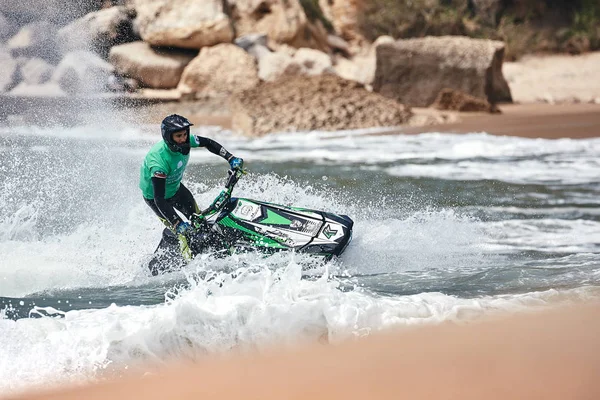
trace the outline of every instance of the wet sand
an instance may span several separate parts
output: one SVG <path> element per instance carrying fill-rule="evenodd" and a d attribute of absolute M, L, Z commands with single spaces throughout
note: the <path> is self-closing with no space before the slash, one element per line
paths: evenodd
<path fill-rule="evenodd" d="M 414 127 L 400 128 L 399 132 L 407 134 L 415 134 L 427 132 L 442 132 L 457 133 L 486 132 L 490 134 L 535 138 L 543 138 L 554 139 L 567 137 L 572 138 L 581 138 L 600 137 L 600 105 L 580 103 L 578 104 L 509 104 L 500 106 L 501 114 L 462 113 L 457 115 L 461 122 L 432 125 L 424 127 Z"/>
<path fill-rule="evenodd" d="M 269 351 L 254 355 L 235 355 L 225 358 L 208 359 L 195 365 L 175 365 L 144 377 L 131 372 L 128 377 L 87 387 L 21 396 L 20 400 L 59 399 L 142 399 L 147 400 L 182 399 L 310 399 L 460 399 L 464 400 L 525 399 L 600 399 L 600 304 L 591 303 L 535 313 L 524 313 L 465 324 L 445 323 L 441 325 L 413 328 L 373 335 L 366 338 L 337 345 L 316 344 L 291 350 Z"/>

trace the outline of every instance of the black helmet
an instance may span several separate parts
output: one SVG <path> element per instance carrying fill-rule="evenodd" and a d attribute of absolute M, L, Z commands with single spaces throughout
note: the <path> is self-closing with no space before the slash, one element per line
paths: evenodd
<path fill-rule="evenodd" d="M 164 118 L 161 124 L 161 131 L 162 137 L 171 151 L 179 152 L 185 155 L 189 154 L 190 148 L 190 127 L 192 125 L 186 118 L 176 114 L 172 114 Z M 172 134 L 182 130 L 186 130 L 188 134 L 186 143 L 180 144 L 176 143 L 172 138 Z"/>

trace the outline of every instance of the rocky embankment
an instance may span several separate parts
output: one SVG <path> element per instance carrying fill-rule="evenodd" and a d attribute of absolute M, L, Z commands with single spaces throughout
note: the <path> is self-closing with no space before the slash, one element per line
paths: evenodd
<path fill-rule="evenodd" d="M 0 0 L 0 91 L 3 95 L 0 117 L 5 118 L 13 101 L 39 108 L 41 103 L 31 100 L 43 98 L 59 99 L 62 110 L 86 98 L 109 97 L 223 104 L 231 110 L 234 129 L 246 134 L 257 135 L 275 131 L 322 129 L 346 129 L 362 127 L 441 122 L 446 117 L 434 110 L 496 111 L 495 103 L 512 101 L 511 88 L 503 76 L 504 42 L 453 36 L 398 40 L 383 35 L 371 44 L 357 31 L 358 10 L 356 2 L 324 0 L 202 0 L 187 0 L 49 1 L 39 5 L 35 0 L 23 0 L 17 6 L 8 0 Z M 431 106 L 432 111 L 415 119 L 410 108 Z M 511 78 L 517 80 L 518 71 Z"/>

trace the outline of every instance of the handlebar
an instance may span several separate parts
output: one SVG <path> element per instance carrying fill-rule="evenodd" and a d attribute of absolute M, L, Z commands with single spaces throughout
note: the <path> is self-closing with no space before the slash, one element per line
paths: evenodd
<path fill-rule="evenodd" d="M 241 176 L 246 173 L 246 171 L 242 169 L 238 168 L 234 170 L 232 169 L 228 171 L 229 177 L 227 183 L 226 182 L 225 188 L 231 191 L 238 181 Z"/>
<path fill-rule="evenodd" d="M 199 214 L 192 214 L 192 220 L 193 224 L 199 220 L 201 221 L 207 217 L 212 215 L 221 210 L 225 205 L 231 197 L 232 191 L 241 176 L 246 173 L 246 171 L 238 168 L 238 169 L 228 171 L 229 176 L 224 189 L 211 204 L 208 208 L 204 210 Z"/>

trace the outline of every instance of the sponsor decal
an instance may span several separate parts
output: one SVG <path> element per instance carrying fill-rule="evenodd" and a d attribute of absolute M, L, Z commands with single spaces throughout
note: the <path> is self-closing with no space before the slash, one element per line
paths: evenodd
<path fill-rule="evenodd" d="M 290 227 L 295 229 L 299 229 L 303 228 L 304 225 L 303 224 L 300 220 L 292 220 Z"/>
<path fill-rule="evenodd" d="M 240 212 L 242 215 L 247 216 L 253 211 L 252 207 L 247 205 L 245 205 L 241 207 Z"/>
<path fill-rule="evenodd" d="M 180 160 L 177 165 L 177 169 L 181 168 L 183 166 L 183 162 Z"/>
<path fill-rule="evenodd" d="M 327 239 L 332 239 L 330 238 L 337 234 L 338 230 L 333 229 L 332 230 L 331 225 L 328 224 L 324 229 L 323 232 Z"/>
<path fill-rule="evenodd" d="M 225 148 L 221 147 L 220 152 L 219 150 L 219 154 L 222 158 L 223 157 L 225 156 L 227 152 Z"/>
<path fill-rule="evenodd" d="M 249 221 L 253 221 L 255 219 L 260 215 L 261 211 L 260 206 L 252 203 L 247 202 L 243 200 L 239 200 L 236 209 L 233 211 L 233 215 L 245 220 Z"/>
<path fill-rule="evenodd" d="M 157 178 L 160 178 L 165 179 L 167 176 L 167 174 L 161 171 L 156 171 L 158 172 L 155 172 L 153 176 Z"/>

